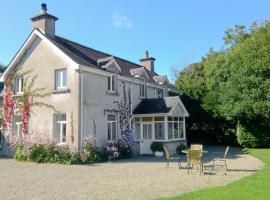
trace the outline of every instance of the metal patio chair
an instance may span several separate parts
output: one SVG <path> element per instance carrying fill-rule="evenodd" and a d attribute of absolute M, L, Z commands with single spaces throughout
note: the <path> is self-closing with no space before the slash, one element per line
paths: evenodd
<path fill-rule="evenodd" d="M 165 145 L 163 146 L 164 152 L 164 156 L 167 164 L 166 165 L 166 169 L 169 167 L 170 161 L 177 161 L 179 169 L 181 168 L 180 157 L 176 155 L 173 155 L 168 149 Z"/>

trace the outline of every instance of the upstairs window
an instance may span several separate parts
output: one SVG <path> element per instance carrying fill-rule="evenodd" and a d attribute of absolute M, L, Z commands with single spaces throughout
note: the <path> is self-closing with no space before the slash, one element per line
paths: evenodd
<path fill-rule="evenodd" d="M 165 96 L 167 96 L 167 92 L 166 89 L 164 89 L 158 88 L 157 91 L 157 98 L 167 97 Z"/>
<path fill-rule="evenodd" d="M 144 98 L 145 96 L 145 84 L 140 84 L 140 97 Z"/>
<path fill-rule="evenodd" d="M 108 77 L 108 86 L 107 90 L 111 92 L 116 92 L 116 75 L 112 75 Z"/>
<path fill-rule="evenodd" d="M 59 69 L 61 70 L 56 70 L 55 73 L 55 89 L 58 90 L 66 89 L 67 87 L 67 69 Z"/>
<path fill-rule="evenodd" d="M 15 88 L 13 89 L 15 89 L 14 93 L 17 94 L 19 94 L 23 92 L 23 78 L 21 77 L 16 77 L 15 80 Z"/>

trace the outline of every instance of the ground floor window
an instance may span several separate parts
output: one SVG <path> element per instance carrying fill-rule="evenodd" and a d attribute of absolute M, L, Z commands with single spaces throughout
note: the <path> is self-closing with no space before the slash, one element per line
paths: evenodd
<path fill-rule="evenodd" d="M 175 139 L 175 140 L 179 139 L 183 139 L 183 123 L 182 118 L 178 117 L 168 117 L 168 139 Z"/>
<path fill-rule="evenodd" d="M 116 141 L 117 125 L 116 116 L 114 115 L 108 115 L 107 121 L 108 133 L 108 141 L 112 142 Z"/>
<path fill-rule="evenodd" d="M 22 138 L 22 121 L 20 116 L 14 116 L 14 123 L 13 134 L 19 138 Z"/>
<path fill-rule="evenodd" d="M 66 128 L 67 130 L 66 114 L 64 113 L 60 113 L 58 114 L 54 114 L 55 126 L 55 138 L 57 142 L 62 143 L 66 143 L 67 141 L 67 132 Z"/>
<path fill-rule="evenodd" d="M 155 129 L 154 128 L 155 132 L 155 139 L 158 140 L 164 140 L 165 138 L 165 123 L 163 122 L 156 122 L 154 123 Z"/>

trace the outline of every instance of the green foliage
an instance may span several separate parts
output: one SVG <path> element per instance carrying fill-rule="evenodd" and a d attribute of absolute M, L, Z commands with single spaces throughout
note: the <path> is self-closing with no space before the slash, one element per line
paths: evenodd
<path fill-rule="evenodd" d="M 32 146 L 29 154 L 27 157 L 27 160 L 33 162 L 39 162 L 37 163 L 43 162 L 45 161 L 47 154 L 47 152 L 45 146 L 46 145 L 36 144 Z"/>
<path fill-rule="evenodd" d="M 257 147 L 258 140 L 254 137 L 252 133 L 250 132 L 244 127 L 238 123 L 237 126 L 236 130 L 237 140 L 240 145 L 244 147 L 250 147 L 252 148 Z"/>
<path fill-rule="evenodd" d="M 60 147 L 50 146 L 43 144 L 36 144 L 32 145 L 29 149 L 25 150 L 24 145 L 23 143 L 20 143 L 16 145 L 14 159 L 18 161 L 28 161 L 32 162 L 43 163 L 48 162 L 48 163 L 71 164 L 79 164 L 80 162 L 80 158 L 78 154 L 78 153 L 69 152 L 71 151 L 66 147 Z"/>
<path fill-rule="evenodd" d="M 88 143 L 86 143 L 83 147 L 81 152 L 80 153 L 82 162 L 85 163 L 90 163 L 101 162 L 105 160 L 105 158 L 104 153 L 100 149 L 93 145 Z"/>
<path fill-rule="evenodd" d="M 239 123 L 238 122 L 236 130 L 237 140 L 240 145 L 247 148 L 269 147 L 270 140 L 269 127 L 265 126 L 259 126 L 256 124 L 243 125 Z"/>
<path fill-rule="evenodd" d="M 185 94 L 189 96 L 193 99 L 200 99 L 204 96 L 206 91 L 204 75 L 204 67 L 202 62 L 200 63 L 195 63 L 190 65 L 182 71 L 179 75 L 180 79 L 179 77 L 175 82 L 175 86 L 178 88 L 181 88 L 184 92 L 185 90 Z"/>
<path fill-rule="evenodd" d="M 20 161 L 26 161 L 27 159 L 27 157 L 24 153 L 23 149 L 23 145 L 24 144 L 20 143 L 16 146 L 15 151 L 14 159 Z"/>
<path fill-rule="evenodd" d="M 153 153 L 156 152 L 163 152 L 164 151 L 163 147 L 163 143 L 159 142 L 153 142 L 150 147 L 150 148 Z"/>
<path fill-rule="evenodd" d="M 229 47 L 216 52 L 210 51 L 200 63 L 191 65 L 181 73 L 176 82 L 176 86 L 183 91 L 193 102 L 195 99 L 199 109 L 193 118 L 192 112 L 193 107 L 187 107 L 191 112 L 191 119 L 188 123 L 189 127 L 196 127 L 209 133 L 211 129 L 217 133 L 213 135 L 224 137 L 228 133 L 232 133 L 231 129 L 235 129 L 238 121 L 249 131 L 238 130 L 233 132 L 242 132 L 241 137 L 237 135 L 239 139 L 246 141 L 239 143 L 245 146 L 247 142 L 246 140 L 250 140 L 251 146 L 270 146 L 270 142 L 266 142 L 270 136 L 269 128 L 270 108 L 270 35 L 270 22 L 265 22 L 259 25 L 257 24 L 251 26 L 248 31 L 244 26 L 239 25 L 227 31 L 224 40 Z M 206 116 L 201 118 L 204 124 L 195 119 L 193 119 L 199 116 Z M 254 142 L 254 136 L 257 142 Z"/>
<path fill-rule="evenodd" d="M 5 71 L 6 67 L 2 64 L 0 62 L 0 73 L 3 73 Z"/>
<path fill-rule="evenodd" d="M 187 146 L 183 144 L 181 144 L 177 146 L 176 151 L 178 154 L 181 154 L 183 150 L 186 150 L 187 148 Z"/>

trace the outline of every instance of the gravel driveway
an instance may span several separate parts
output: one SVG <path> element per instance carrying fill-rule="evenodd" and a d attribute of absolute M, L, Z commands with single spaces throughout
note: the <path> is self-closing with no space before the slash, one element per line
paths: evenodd
<path fill-rule="evenodd" d="M 195 169 L 189 176 L 186 169 L 179 170 L 176 163 L 172 163 L 170 167 L 166 170 L 164 160 L 160 158 L 148 157 L 139 157 L 132 159 L 85 166 L 69 166 L 54 164 L 46 164 L 24 163 L 18 162 L 11 159 L 0 159 L 0 199 L 19 199 L 23 200 L 54 199 L 100 199 L 151 199 L 159 197 L 166 197 L 173 196 L 207 187 L 211 187 L 219 185 L 223 185 L 236 180 L 253 173 L 262 167 L 263 163 L 257 159 L 248 155 L 243 155 L 239 149 L 232 149 L 229 154 L 228 165 L 229 171 L 226 177 L 220 168 L 217 173 L 200 176 Z M 209 157 L 205 156 L 207 164 L 211 163 Z M 209 148 L 210 151 L 222 150 L 218 148 Z"/>

